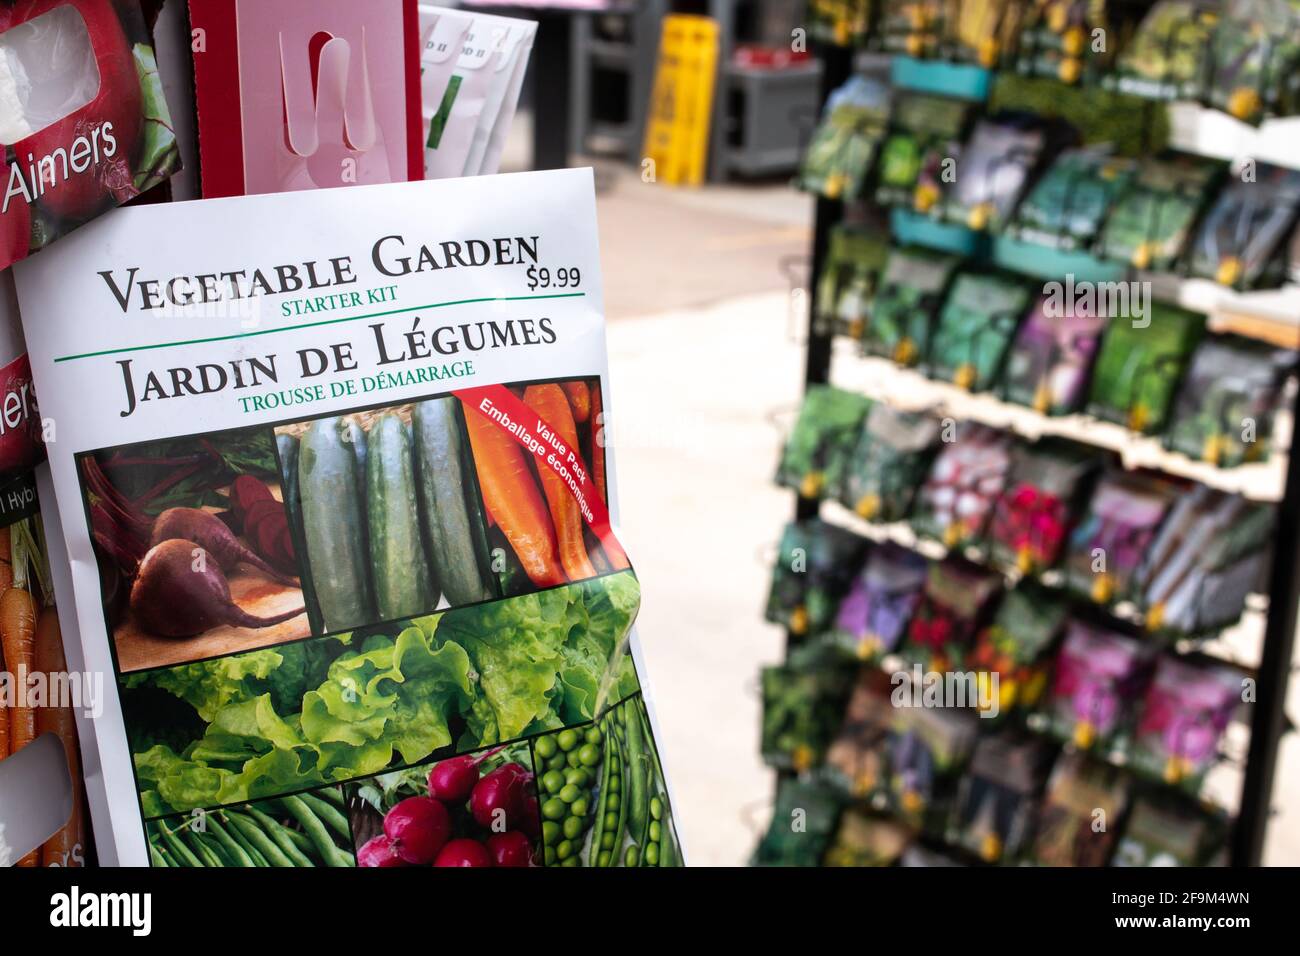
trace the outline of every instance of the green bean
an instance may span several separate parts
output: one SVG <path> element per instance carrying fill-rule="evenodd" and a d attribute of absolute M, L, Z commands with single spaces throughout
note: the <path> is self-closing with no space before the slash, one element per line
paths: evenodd
<path fill-rule="evenodd" d="M 346 810 L 345 799 L 341 790 L 339 787 L 329 787 L 315 792 L 319 798 L 327 800 L 341 810 Z"/>
<path fill-rule="evenodd" d="M 233 822 L 230 818 L 230 810 L 222 811 L 222 818 L 226 825 L 228 834 L 244 851 L 251 861 L 251 866 L 265 868 L 271 865 L 253 843 L 249 841 L 242 831 Z"/>
<path fill-rule="evenodd" d="M 318 817 L 346 841 L 351 841 L 351 830 L 346 818 L 340 810 L 329 803 L 310 793 L 303 793 L 298 795 Z"/>
<path fill-rule="evenodd" d="M 314 867 L 315 863 L 304 853 L 300 849 L 288 835 L 289 830 L 267 814 L 251 805 L 247 807 L 249 813 L 295 867 Z"/>
<path fill-rule="evenodd" d="M 240 813 L 232 811 L 228 813 L 228 818 L 233 826 L 242 833 L 249 842 L 255 846 L 272 867 L 286 868 L 294 865 L 290 860 L 270 838 L 254 821 Z"/>
<path fill-rule="evenodd" d="M 170 865 L 160 852 L 153 842 L 152 836 L 148 841 L 149 852 L 152 866 L 160 868 L 168 868 Z"/>
<path fill-rule="evenodd" d="M 217 859 L 217 865 L 224 867 L 236 866 L 237 864 L 226 851 L 223 845 L 209 832 L 192 829 L 191 831 L 195 836 Z"/>
<path fill-rule="evenodd" d="M 252 867 L 256 865 L 252 858 L 239 843 L 235 841 L 225 829 L 215 815 L 210 813 L 206 818 L 206 825 L 217 841 L 224 849 L 235 867 Z"/>
<path fill-rule="evenodd" d="M 163 823 L 159 823 L 158 828 L 166 845 L 183 866 L 190 867 L 202 867 L 203 865 L 190 849 Z"/>
<path fill-rule="evenodd" d="M 312 812 L 308 804 L 296 796 L 285 796 L 281 801 L 286 809 L 302 827 L 304 831 L 317 847 L 323 861 L 327 866 L 340 867 L 355 865 L 352 857 L 339 849 L 334 843 L 324 825 Z"/>
<path fill-rule="evenodd" d="M 192 826 L 183 827 L 183 836 L 188 842 L 191 849 L 200 860 L 201 865 L 208 868 L 220 868 L 224 865 L 221 861 L 204 842 L 200 835 L 193 830 Z"/>

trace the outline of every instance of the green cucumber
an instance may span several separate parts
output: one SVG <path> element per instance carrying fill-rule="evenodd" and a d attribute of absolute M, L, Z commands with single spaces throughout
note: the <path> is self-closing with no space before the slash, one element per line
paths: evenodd
<path fill-rule="evenodd" d="M 307 558 L 321 619 L 326 631 L 348 630 L 374 620 L 373 602 L 368 570 L 368 553 L 353 445 L 343 434 L 347 425 L 339 417 L 317 420 L 301 438 L 298 457 L 298 481 Z"/>
<path fill-rule="evenodd" d="M 297 477 L 299 442 L 295 436 L 287 434 L 276 434 L 276 442 L 282 470 L 282 497 L 288 517 L 292 519 L 298 514 L 300 504 Z"/>
<path fill-rule="evenodd" d="M 411 442 L 402 420 L 395 413 L 384 413 L 372 423 L 369 434 L 366 470 L 366 491 L 371 565 L 377 615 L 383 621 L 430 612 L 437 605 L 437 593 L 431 581 L 421 537 Z"/>
<path fill-rule="evenodd" d="M 443 590 L 450 604 L 455 606 L 487 600 L 495 596 L 488 579 L 486 528 L 468 468 L 456 398 L 444 397 L 415 404 L 412 417 L 415 438 L 416 468 L 427 550 Z"/>

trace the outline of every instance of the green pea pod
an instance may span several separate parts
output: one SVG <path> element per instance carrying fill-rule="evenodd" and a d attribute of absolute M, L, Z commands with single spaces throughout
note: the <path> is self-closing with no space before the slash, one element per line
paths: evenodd
<path fill-rule="evenodd" d="M 233 839 L 214 814 L 209 813 L 206 818 L 206 825 L 209 831 L 223 848 L 235 867 L 252 867 L 256 865 L 253 859 L 240 844 Z"/>
<path fill-rule="evenodd" d="M 596 817 L 588 847 L 587 866 L 594 867 L 598 865 L 601 849 L 600 845 L 606 828 L 604 823 L 607 810 L 607 794 L 615 760 L 610 759 L 617 745 L 609 726 L 608 714 L 600 721 L 604 735 L 604 748 L 601 779 L 596 795 Z"/>
<path fill-rule="evenodd" d="M 663 802 L 663 818 L 661 822 L 661 849 L 659 866 L 671 868 L 679 866 L 678 848 L 673 827 L 671 809 L 665 792 L 661 798 Z"/>
<path fill-rule="evenodd" d="M 231 825 L 241 832 L 245 837 L 262 855 L 272 867 L 288 868 L 294 866 L 293 862 L 289 859 L 262 829 L 251 819 L 240 813 L 230 811 L 228 815 Z"/>
<path fill-rule="evenodd" d="M 300 849 L 288 835 L 288 828 L 283 827 L 280 823 L 254 806 L 249 805 L 246 810 L 295 867 L 314 867 L 315 863 L 304 853 Z"/>

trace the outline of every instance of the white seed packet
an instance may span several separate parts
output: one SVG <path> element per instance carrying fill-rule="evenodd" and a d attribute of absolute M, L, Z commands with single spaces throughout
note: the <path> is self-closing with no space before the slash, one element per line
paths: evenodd
<path fill-rule="evenodd" d="M 92 223 L 14 271 L 41 414 L 57 429 L 41 497 L 56 509 L 70 580 L 58 605 L 65 635 L 77 635 L 76 666 L 104 675 L 103 709 L 85 751 L 91 818 L 102 859 L 125 865 L 247 865 L 253 855 L 219 837 L 227 825 L 281 836 L 281 852 L 260 844 L 271 863 L 291 845 L 316 865 L 495 864 L 673 865 L 682 861 L 634 624 L 641 589 L 616 535 L 615 463 L 604 432 L 610 401 L 592 173 L 587 169 L 285 193 L 126 208 Z M 474 814 L 465 793 L 438 791 L 429 774 L 447 758 L 481 753 L 476 769 L 517 779 L 500 821 Z M 388 838 L 385 823 L 405 797 L 431 795 L 446 805 L 455 839 L 413 847 Z M 565 847 L 546 845 L 544 774 L 583 768 Z M 624 800 L 630 823 L 604 839 L 605 804 Z M 601 767 L 635 766 L 638 786 L 607 787 Z M 344 807 L 366 819 L 339 828 Z"/>

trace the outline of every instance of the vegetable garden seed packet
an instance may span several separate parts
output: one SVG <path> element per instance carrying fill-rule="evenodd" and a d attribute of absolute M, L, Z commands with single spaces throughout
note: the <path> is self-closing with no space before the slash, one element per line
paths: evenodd
<path fill-rule="evenodd" d="M 1196 350 L 1186 372 L 1165 435 L 1166 446 L 1194 458 L 1227 468 L 1266 459 L 1271 449 L 1275 417 L 1285 382 L 1295 365 L 1295 353 L 1252 340 L 1233 336 L 1217 336 L 1203 340 Z"/>
<path fill-rule="evenodd" d="M 1264 274 L 1278 261 L 1278 256 L 1300 213 L 1300 171 L 1253 162 L 1237 176 L 1230 177 L 1201 222 L 1190 248 L 1190 266 L 1192 273 L 1238 289 L 1258 288 L 1269 278 L 1281 278 L 1280 274 L 1271 277 Z"/>
<path fill-rule="evenodd" d="M 1043 414 L 1052 415 L 1068 414 L 1078 410 L 1086 396 L 1089 377 L 1106 321 L 1094 306 L 1081 302 L 1067 304 L 1063 309 L 1053 295 L 1046 293 L 1037 299 L 1021 323 L 1007 356 L 1001 380 L 1001 393 L 1007 400 L 1030 407 Z"/>
<path fill-rule="evenodd" d="M 926 362 L 928 374 L 933 378 L 952 382 L 962 389 L 984 391 L 992 386 L 1020 320 L 1030 301 L 1030 292 L 1024 282 L 1009 276 L 993 273 L 962 272 L 956 277 L 940 311 Z"/>
<path fill-rule="evenodd" d="M 1203 811 L 1191 804 L 1166 798 L 1144 796 L 1137 799 L 1118 842 L 1110 865 L 1118 867 L 1184 867 L 1197 866 L 1211 831 L 1210 821 Z"/>
<path fill-rule="evenodd" d="M 1053 78 L 1068 84 L 1076 84 L 1085 78 L 1100 74 L 1110 66 L 1116 50 L 1122 48 L 1121 38 L 1132 32 L 1132 27 L 1126 20 L 1121 4 L 1096 3 L 1091 0 L 1064 0 L 1054 3 L 1028 4 L 1015 43 L 1012 67 L 1017 73 L 1034 77 Z M 1098 30 L 1111 41 L 1102 46 L 1094 42 Z"/>
<path fill-rule="evenodd" d="M 1057 736 L 1071 741 L 1081 750 L 1100 749 L 1103 753 L 1122 746 L 1135 717 L 1136 706 L 1149 680 L 1154 648 L 1117 633 L 1102 630 L 1078 621 L 1070 621 L 1065 640 L 1056 662 L 1056 671 L 1048 706 L 1052 730 Z"/>
<path fill-rule="evenodd" d="M 1214 0 L 1159 0 L 1149 11 L 1129 44 L 1119 52 L 1114 72 L 1106 76 L 1104 82 L 1124 93 L 1162 100 L 1203 99 L 1209 81 L 1210 43 L 1217 24 L 1219 3 Z"/>
<path fill-rule="evenodd" d="M 793 650 L 786 664 L 763 668 L 760 676 L 763 704 L 761 749 L 764 761 L 773 768 L 805 771 L 822 763 L 827 749 L 838 732 L 852 685 L 855 668 L 818 645 L 810 644 Z"/>
<path fill-rule="evenodd" d="M 1102 257 L 1127 264 L 1142 270 L 1167 271 L 1175 265 L 1190 240 L 1193 228 L 1224 168 L 1220 162 L 1186 157 L 1142 159 L 1128 189 L 1118 196 L 1102 229 L 1099 253 Z"/>
<path fill-rule="evenodd" d="M 944 0 L 904 0 L 882 4 L 876 36 L 876 43 L 884 53 L 901 54 L 916 58 L 924 58 L 936 55 L 947 30 L 951 4 Z"/>
<path fill-rule="evenodd" d="M 1137 770 L 1183 787 L 1194 793 L 1198 792 L 1205 773 L 1216 759 L 1222 734 L 1243 700 L 1244 674 L 1226 666 L 1199 666 L 1168 655 L 1160 659 L 1143 704 L 1134 739 L 1132 763 Z"/>
<path fill-rule="evenodd" d="M 60 503 L 77 607 L 62 607 L 67 623 L 78 622 L 87 667 L 113 676 L 96 732 L 99 800 L 88 778 L 97 842 L 104 863 L 130 865 L 167 862 L 157 847 L 204 862 L 245 861 L 229 844 L 189 832 L 194 810 L 238 831 L 335 833 L 311 851 L 335 863 L 437 863 L 446 832 L 419 851 L 383 842 L 360 858 L 335 827 L 342 786 L 525 740 L 527 748 L 502 795 L 515 850 L 486 845 L 479 830 L 443 862 L 545 860 L 534 806 L 550 799 L 538 786 L 538 737 L 554 730 L 566 755 L 581 737 L 591 757 L 634 760 L 654 754 L 650 722 L 617 705 L 642 696 L 640 652 L 631 634 L 640 588 L 611 526 L 617 506 L 611 455 L 598 434 L 609 402 L 591 172 L 568 170 L 446 183 L 418 182 L 138 207 L 101 220 L 16 271 L 18 294 L 44 414 L 61 425 L 41 491 Z M 576 286 L 564 298 L 528 296 L 524 272 L 543 261 L 570 271 Z M 634 828 L 622 833 L 610 859 L 676 859 L 677 855 Z M 588 861 L 595 818 L 581 820 L 569 854 Z M 617 708 L 622 738 L 604 717 Z"/>
<path fill-rule="evenodd" d="M 1040 811 L 1032 852 L 1033 863 L 1044 866 L 1096 867 L 1107 865 L 1118 831 L 1118 824 L 1127 806 L 1129 787 L 1121 769 L 1091 761 L 1081 753 L 1062 753 L 1053 768 Z"/>
<path fill-rule="evenodd" d="M 899 91 L 890 118 L 890 133 L 882 145 L 878 161 L 876 199 L 878 204 L 911 206 L 919 212 L 928 212 L 939 198 L 939 191 L 936 187 L 944 158 L 953 154 L 953 144 L 962 138 L 972 112 L 970 101 L 930 94 Z"/>
<path fill-rule="evenodd" d="M 868 552 L 868 540 L 839 527 L 816 519 L 788 524 L 782 535 L 766 609 L 766 619 L 784 626 L 797 636 L 822 633 L 831 626 L 837 609 Z"/>
<path fill-rule="evenodd" d="M 950 557 L 930 564 L 922 596 L 909 625 L 904 654 L 934 672 L 961 666 L 995 599 L 1000 593 L 1003 583 L 1001 575 L 986 570 L 961 558 Z"/>
<path fill-rule="evenodd" d="M 1102 605 L 1133 599 L 1138 593 L 1137 575 L 1147 560 L 1147 553 L 1166 515 L 1176 500 L 1188 490 L 1186 484 L 1150 472 L 1129 472 L 1117 469 L 1108 473 L 1098 482 L 1084 513 L 1072 531 L 1065 563 L 1066 583 L 1070 589 Z"/>
<path fill-rule="evenodd" d="M 1259 590 L 1270 556 L 1270 543 L 1276 519 L 1274 507 L 1196 484 L 1191 491 L 1179 498 L 1152 543 L 1137 577 L 1139 606 L 1145 613 L 1148 630 L 1195 634 L 1231 625 L 1241 617 L 1247 595 Z"/>
<path fill-rule="evenodd" d="M 952 440 L 943 442 L 920 492 L 912 522 L 919 534 L 939 539 L 950 549 L 974 542 L 981 537 L 1010 473 L 1013 439 L 1007 432 L 972 422 L 963 422 L 958 427 Z"/>
<path fill-rule="evenodd" d="M 809 36 L 821 42 L 843 47 L 856 47 L 864 44 L 869 34 L 872 14 L 875 7 L 874 0 L 810 0 L 807 11 Z"/>
<path fill-rule="evenodd" d="M 1030 581 L 1024 581 L 1004 595 L 993 620 L 979 635 L 967 663 L 978 674 L 981 681 L 987 683 L 994 674 L 998 676 L 997 697 L 980 689 L 981 718 L 995 719 L 1036 707 L 1046 688 L 1050 670 L 1050 655 L 1063 628 L 1069 607 L 1055 595 Z M 993 706 L 985 706 L 984 701 L 990 701 Z"/>
<path fill-rule="evenodd" d="M 1016 212 L 1011 228 L 1012 233 L 1019 239 L 1039 245 L 1069 250 L 1090 248 L 1098 236 L 1112 205 L 1127 189 L 1136 171 L 1136 164 L 1131 160 L 1107 155 L 1105 151 L 1096 147 L 1065 150 L 1052 164 L 1028 193 Z"/>
<path fill-rule="evenodd" d="M 864 330 L 868 304 L 875 295 L 889 250 L 888 235 L 855 224 L 837 223 L 831 233 L 827 260 L 818 283 L 816 299 L 816 318 L 820 328 L 857 340 Z"/>
<path fill-rule="evenodd" d="M 859 807 L 851 807 L 842 814 L 836 831 L 824 855 L 823 865 L 829 867 L 868 867 L 893 866 L 913 839 L 913 832 L 899 821 L 871 816 Z"/>
<path fill-rule="evenodd" d="M 1098 461 L 1095 448 L 1063 439 L 1047 439 L 1030 446 L 1020 446 L 1015 449 L 1009 480 L 997 500 L 987 534 L 990 554 L 994 561 L 1002 565 L 1015 567 L 1021 574 L 1035 574 L 1054 566 L 1062 552 L 1088 482 Z"/>
<path fill-rule="evenodd" d="M 866 668 L 859 673 L 850 696 L 842 724 L 826 755 L 826 769 L 828 778 L 845 793 L 858 800 L 867 800 L 888 786 L 886 746 L 895 712 L 891 699 L 892 686 L 888 675 L 880 669 Z"/>
<path fill-rule="evenodd" d="M 1047 131 L 1038 119 L 1029 114 L 1002 114 L 979 120 L 957 156 L 961 174 L 946 186 L 940 209 L 943 219 L 962 224 L 975 231 L 999 231 L 1008 220 L 1047 144 Z"/>
<path fill-rule="evenodd" d="M 950 708 L 904 707 L 896 709 L 889 744 L 890 792 L 899 815 L 913 826 L 924 827 L 933 804 L 951 795 L 950 786 L 956 773 L 964 766 L 977 736 L 979 719 L 971 710 Z"/>
<path fill-rule="evenodd" d="M 838 496 L 841 502 L 865 520 L 887 523 L 903 520 L 911 511 L 916 492 L 928 472 L 940 437 L 941 421 L 927 414 L 900 411 L 884 403 L 874 403 L 845 466 Z"/>
<path fill-rule="evenodd" d="M 1095 366 L 1087 410 L 1096 417 L 1121 424 L 1141 433 L 1156 434 L 1163 429 L 1186 363 L 1204 334 L 1205 320 L 1203 315 L 1160 303 L 1150 302 L 1145 319 L 1116 316 L 1109 322 Z"/>
<path fill-rule="evenodd" d="M 889 90 L 885 84 L 865 76 L 854 76 L 831 95 L 805 154 L 795 183 L 798 188 L 829 199 L 854 200 L 863 196 L 878 148 L 885 134 L 889 108 Z"/>
<path fill-rule="evenodd" d="M 891 542 L 873 548 L 836 613 L 833 640 L 862 660 L 876 660 L 894 650 L 902 638 L 919 602 L 928 573 L 928 562 L 919 554 Z"/>
<path fill-rule="evenodd" d="M 777 484 L 797 490 L 804 497 L 818 499 L 833 493 L 841 484 L 864 420 L 872 406 L 870 398 L 827 385 L 812 386 L 807 392 L 797 420 L 789 436 L 778 467 Z"/>
<path fill-rule="evenodd" d="M 1298 105 L 1296 69 L 1300 62 L 1300 9 L 1290 0 L 1230 0 L 1222 4 L 1222 17 L 1216 24 L 1210 41 L 1211 73 L 1208 85 L 1209 104 L 1249 123 L 1258 123 L 1267 115 L 1291 116 Z"/>
<path fill-rule="evenodd" d="M 8 267 L 89 221 L 166 181 L 180 167 L 180 156 L 140 3 L 107 0 L 31 0 L 0 7 L 0 143 L 4 148 L 0 161 L 5 193 L 0 206 L 0 270 Z"/>
<path fill-rule="evenodd" d="M 987 863 L 1016 860 L 1029 845 L 1034 833 L 1038 795 L 1053 752 L 1044 740 L 1009 732 L 979 738 L 972 756 L 969 771 L 960 781 L 948 832 L 950 840 L 978 855 Z"/>
<path fill-rule="evenodd" d="M 818 867 L 841 813 L 842 800 L 835 790 L 818 782 L 792 777 L 779 777 L 772 818 L 751 859 L 752 866 Z"/>
<path fill-rule="evenodd" d="M 946 23 L 946 54 L 959 62 L 972 63 L 990 70 L 998 65 L 1008 50 L 1013 47 L 1026 4 L 1008 0 L 974 0 L 974 2 L 950 3 L 952 11 Z"/>
<path fill-rule="evenodd" d="M 959 263 L 958 257 L 918 248 L 897 248 L 890 251 L 879 289 L 868 310 L 868 319 L 862 340 L 864 351 L 868 354 L 885 357 L 905 366 L 915 365 L 928 353 L 933 322 L 944 293 Z"/>

